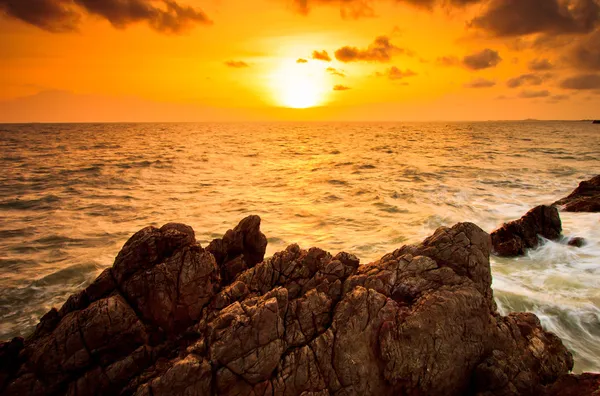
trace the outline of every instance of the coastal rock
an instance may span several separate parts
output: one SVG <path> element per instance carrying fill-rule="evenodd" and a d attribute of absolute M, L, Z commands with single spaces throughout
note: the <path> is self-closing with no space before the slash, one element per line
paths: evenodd
<path fill-rule="evenodd" d="M 588 395 L 593 396 L 600 396 L 600 374 L 596 373 L 587 373 L 580 375 L 566 375 L 561 377 L 552 384 L 547 386 L 545 391 L 543 394 L 546 396 L 584 396 Z"/>
<path fill-rule="evenodd" d="M 532 209 L 520 219 L 505 224 L 491 234 L 493 249 L 497 255 L 510 257 L 524 255 L 526 249 L 536 248 L 540 242 L 539 235 L 550 240 L 556 240 L 560 237 L 562 230 L 562 225 L 558 211 L 554 206 L 546 206 L 542 205 Z"/>
<path fill-rule="evenodd" d="M 0 392 L 4 395 L 281 395 L 555 395 L 560 389 L 591 390 L 595 378 L 567 376 L 573 366 L 573 357 L 556 336 L 543 330 L 535 314 L 519 313 L 503 317 L 497 312 L 493 297 L 489 256 L 492 245 L 490 236 L 470 222 L 439 229 L 421 244 L 403 247 L 373 263 L 360 266 L 357 257 L 344 252 L 334 256 L 318 248 L 305 250 L 294 244 L 264 261 L 266 239 L 260 231 L 260 218 L 252 216 L 204 249 L 195 242 L 193 231 L 187 226 L 171 224 L 160 229 L 148 227 L 135 234 L 125 245 L 112 266 L 86 289 L 70 298 L 60 310 L 53 310 L 30 337 L 0 345 Z"/>
<path fill-rule="evenodd" d="M 569 246 L 578 247 L 583 247 L 586 243 L 585 239 L 580 237 L 573 237 L 567 242 Z"/>
<path fill-rule="evenodd" d="M 260 231 L 260 225 L 261 219 L 257 216 L 249 216 L 241 221 L 233 230 L 228 230 L 225 234 L 222 239 L 215 239 L 208 245 L 207 249 L 214 257 L 221 270 L 221 275 L 224 281 L 228 283 L 236 277 L 241 272 L 261 262 L 265 254 L 267 243 L 267 239 Z"/>
<path fill-rule="evenodd" d="M 576 189 L 568 196 L 554 203 L 553 205 L 562 206 L 562 210 L 568 212 L 600 212 L 600 174 L 587 181 L 582 181 Z"/>

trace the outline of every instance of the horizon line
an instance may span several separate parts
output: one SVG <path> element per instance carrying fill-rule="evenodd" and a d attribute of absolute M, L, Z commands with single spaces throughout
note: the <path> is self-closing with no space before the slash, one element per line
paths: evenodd
<path fill-rule="evenodd" d="M 254 120 L 224 121 L 220 120 L 204 121 L 28 121 L 10 122 L 0 121 L 0 125 L 21 125 L 44 124 L 144 124 L 197 124 L 222 123 L 241 124 L 264 123 L 365 123 L 458 123 L 462 123 L 469 122 L 474 123 L 478 122 L 482 123 L 491 122 L 592 122 L 596 119 L 531 119 L 500 119 L 478 120 L 346 120 Z"/>

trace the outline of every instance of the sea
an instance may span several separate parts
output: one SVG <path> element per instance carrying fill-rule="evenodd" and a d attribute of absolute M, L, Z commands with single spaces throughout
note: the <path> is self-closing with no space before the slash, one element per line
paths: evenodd
<path fill-rule="evenodd" d="M 394 123 L 291 123 L 73 124 L 0 124 L 0 339 L 29 335 L 45 311 L 62 305 L 69 295 L 85 287 L 104 269 L 111 266 L 119 250 L 131 235 L 145 226 L 179 222 L 191 225 L 203 247 L 250 214 L 259 214 L 268 240 L 267 257 L 295 242 L 305 249 L 316 245 L 333 253 L 347 250 L 367 264 L 404 245 L 421 241 L 440 227 L 469 221 L 489 232 L 540 204 L 549 204 L 569 194 L 580 182 L 600 173 L 600 126 L 584 122 L 528 122 Z M 547 242 L 521 258 L 491 258 L 495 295 L 500 312 L 531 311 L 538 315 L 544 327 L 558 335 L 575 355 L 575 372 L 600 371 L 600 213 L 561 213 L 565 241 Z M 565 239 L 576 236 L 585 238 L 587 244 L 580 248 L 568 246 Z"/>

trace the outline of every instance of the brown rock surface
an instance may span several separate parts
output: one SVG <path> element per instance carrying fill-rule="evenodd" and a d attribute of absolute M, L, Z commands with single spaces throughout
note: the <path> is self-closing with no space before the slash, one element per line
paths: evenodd
<path fill-rule="evenodd" d="M 600 396 L 600 373 L 587 373 L 580 375 L 566 375 L 561 377 L 552 384 L 547 386 L 544 395 L 547 396 L 584 396 L 588 395 L 595 396 Z"/>
<path fill-rule="evenodd" d="M 582 181 L 576 189 L 568 196 L 554 203 L 553 205 L 562 206 L 562 210 L 568 212 L 600 212 L 600 174 L 587 181 Z"/>
<path fill-rule="evenodd" d="M 493 247 L 493 251 L 500 256 L 517 256 L 524 255 L 526 249 L 536 248 L 540 243 L 539 235 L 550 240 L 556 240 L 560 237 L 562 230 L 562 226 L 558 210 L 553 206 L 545 206 L 541 205 L 532 209 L 520 219 L 505 224 L 491 234 Z"/>
<path fill-rule="evenodd" d="M 294 244 L 264 261 L 266 239 L 260 231 L 260 219 L 254 215 L 204 249 L 196 243 L 191 228 L 173 223 L 159 229 L 148 227 L 135 234 L 124 246 L 112 268 L 102 273 L 94 283 L 45 316 L 29 339 L 0 344 L 0 392 L 4 395 L 370 395 L 553 395 L 561 388 L 590 391 L 596 383 L 594 378 L 567 376 L 573 365 L 573 358 L 556 336 L 543 330 L 535 314 L 498 315 L 493 297 L 489 260 L 491 237 L 472 223 L 460 223 L 451 228 L 441 228 L 419 245 L 405 246 L 371 264 L 360 266 L 357 257 L 343 252 L 333 256 L 319 248 L 304 250 Z"/>

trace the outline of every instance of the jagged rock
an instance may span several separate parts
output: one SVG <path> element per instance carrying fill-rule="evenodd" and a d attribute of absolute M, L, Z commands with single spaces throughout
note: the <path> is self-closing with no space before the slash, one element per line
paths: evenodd
<path fill-rule="evenodd" d="M 524 255 L 526 249 L 536 248 L 540 243 L 539 235 L 550 240 L 556 240 L 560 237 L 562 230 L 562 225 L 558 211 L 555 207 L 542 205 L 531 210 L 520 219 L 509 223 L 505 224 L 491 234 L 493 247 L 494 252 L 500 256 L 517 256 Z"/>
<path fill-rule="evenodd" d="M 568 212 L 600 212 L 600 174 L 587 181 L 582 181 L 576 189 L 568 196 L 554 203 L 553 205 L 562 206 L 562 210 Z"/>
<path fill-rule="evenodd" d="M 600 374 L 596 373 L 587 373 L 580 375 L 566 375 L 561 377 L 556 381 L 550 385 L 547 386 L 543 396 L 584 396 L 588 395 L 593 396 L 600 396 Z"/>
<path fill-rule="evenodd" d="M 257 216 L 249 216 L 241 221 L 233 230 L 228 230 L 222 239 L 215 239 L 208 245 L 207 249 L 214 257 L 221 270 L 221 276 L 225 282 L 229 282 L 235 278 L 237 274 L 261 262 L 265 254 L 267 243 L 267 239 L 260 231 L 260 225 L 261 219 Z"/>
<path fill-rule="evenodd" d="M 580 237 L 573 237 L 568 241 L 568 245 L 570 246 L 577 247 L 583 247 L 586 243 L 585 239 Z"/>
<path fill-rule="evenodd" d="M 498 315 L 493 297 L 489 259 L 492 238 L 474 224 L 464 223 L 438 230 L 419 245 L 403 247 L 373 263 L 360 266 L 358 258 L 345 252 L 333 256 L 317 247 L 305 251 L 295 244 L 263 261 L 266 239 L 259 229 L 260 218 L 250 217 L 204 250 L 195 241 L 193 231 L 187 226 L 170 224 L 160 229 L 148 227 L 135 234 L 124 246 L 111 269 L 103 272 L 91 286 L 70 298 L 60 310 L 52 310 L 28 339 L 0 345 L 0 393 L 10 395 L 219 395 L 556 395 L 563 383 L 566 389 L 591 390 L 594 379 L 566 376 L 573 367 L 573 358 L 555 335 L 544 331 L 534 314 Z"/>

